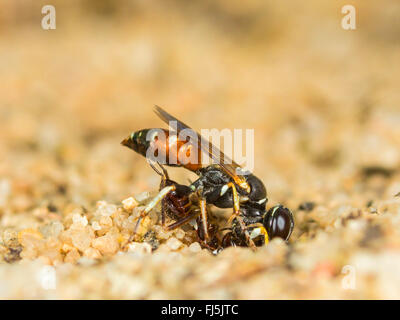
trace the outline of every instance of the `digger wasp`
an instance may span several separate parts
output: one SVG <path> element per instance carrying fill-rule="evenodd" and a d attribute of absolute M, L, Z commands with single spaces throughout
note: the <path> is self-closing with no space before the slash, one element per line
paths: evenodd
<path fill-rule="evenodd" d="M 266 211 L 267 193 L 264 184 L 253 174 L 239 174 L 241 167 L 206 139 L 182 122 L 159 107 L 155 106 L 154 112 L 166 123 L 170 125 L 170 130 L 164 129 L 145 129 L 134 132 L 120 143 L 145 157 L 153 168 L 162 178 L 158 195 L 149 202 L 141 213 L 139 220 L 149 213 L 158 203 L 162 203 L 162 224 L 168 231 L 178 227 L 196 218 L 200 221 L 203 229 L 199 232 L 205 243 L 216 242 L 216 232 L 210 237 L 210 225 L 208 221 L 207 204 L 211 204 L 220 208 L 233 208 L 233 212 L 228 221 L 229 228 L 224 230 L 230 230 L 223 238 L 219 245 L 223 247 L 230 246 L 249 246 L 253 249 L 268 242 L 272 237 L 280 237 L 288 241 L 294 227 L 294 219 L 290 210 L 280 205 L 275 206 Z M 166 165 L 186 168 L 197 175 L 198 179 L 186 186 L 169 179 L 168 174 L 164 168 L 155 158 L 159 156 L 164 156 Z M 205 166 L 201 164 L 201 151 L 209 156 L 215 163 Z M 177 222 L 165 227 L 165 214 Z M 180 133 L 184 131 L 191 133 L 186 137 L 181 139 Z M 185 155 L 188 161 L 182 162 L 180 155 Z M 155 164 L 159 165 L 161 170 L 156 169 Z M 152 154 L 149 150 L 157 151 Z"/>

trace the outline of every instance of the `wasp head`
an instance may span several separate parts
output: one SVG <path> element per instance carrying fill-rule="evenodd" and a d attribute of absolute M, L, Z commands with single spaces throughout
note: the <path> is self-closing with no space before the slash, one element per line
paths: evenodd
<path fill-rule="evenodd" d="M 280 237 L 286 241 L 289 239 L 294 227 L 294 221 L 292 212 L 287 208 L 281 205 L 276 205 L 268 210 L 263 219 L 263 224 L 268 233 L 269 240 L 276 237 Z"/>

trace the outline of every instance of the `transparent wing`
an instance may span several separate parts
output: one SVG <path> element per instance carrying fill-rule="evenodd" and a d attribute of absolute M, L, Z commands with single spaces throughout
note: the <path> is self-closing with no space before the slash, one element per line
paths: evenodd
<path fill-rule="evenodd" d="M 175 121 L 176 125 L 177 135 L 181 131 L 185 129 L 190 129 L 192 134 L 191 136 L 193 144 L 196 147 L 200 146 L 201 150 L 207 154 L 214 162 L 220 166 L 222 170 L 233 178 L 238 184 L 245 183 L 245 179 L 241 176 L 236 173 L 236 169 L 242 167 L 227 156 L 219 149 L 202 136 L 197 132 L 190 127 L 167 112 L 160 107 L 155 105 L 154 109 L 155 113 L 165 122 L 170 125 L 170 121 Z"/>

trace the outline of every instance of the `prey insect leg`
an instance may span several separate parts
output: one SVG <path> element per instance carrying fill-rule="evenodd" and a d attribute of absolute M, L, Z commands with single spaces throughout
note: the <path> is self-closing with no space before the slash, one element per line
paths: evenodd
<path fill-rule="evenodd" d="M 155 163 L 153 161 L 149 160 L 148 161 L 148 162 L 151 167 L 156 173 L 160 175 L 162 180 L 161 185 L 162 186 L 166 185 L 165 184 L 165 181 L 169 179 L 169 176 L 167 170 L 158 162 L 156 162 L 160 168 L 162 170 L 160 171 L 155 167 Z M 166 215 L 164 206 L 162 206 L 161 211 L 161 222 L 163 227 L 165 227 L 165 217 Z"/>
<path fill-rule="evenodd" d="M 207 242 L 209 239 L 208 229 L 207 214 L 206 200 L 201 198 L 199 201 L 200 208 L 201 214 L 202 223 L 203 227 L 205 241 Z"/>
<path fill-rule="evenodd" d="M 139 218 L 134 229 L 134 234 L 136 233 L 138 226 L 139 226 L 142 219 L 171 191 L 175 190 L 176 189 L 175 185 L 171 185 L 171 186 L 164 187 L 158 194 L 157 196 L 153 198 L 153 200 L 149 203 L 147 205 L 141 213 Z"/>
<path fill-rule="evenodd" d="M 156 162 L 160 168 L 161 170 L 160 172 L 155 166 L 153 161 L 149 160 L 148 162 L 152 169 L 158 174 L 162 177 L 162 180 L 166 180 L 170 178 L 169 177 L 167 170 L 158 162 Z"/>
<path fill-rule="evenodd" d="M 199 212 L 197 211 L 193 211 L 187 216 L 165 227 L 166 230 L 169 231 L 173 230 L 187 223 L 192 219 L 199 215 Z"/>

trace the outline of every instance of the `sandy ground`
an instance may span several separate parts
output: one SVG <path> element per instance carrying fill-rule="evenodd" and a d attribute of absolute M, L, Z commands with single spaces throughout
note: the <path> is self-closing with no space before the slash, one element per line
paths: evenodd
<path fill-rule="evenodd" d="M 166 299 L 171 298 L 208 299 L 349 299 L 400 299 L 400 197 L 400 95 L 400 3 L 396 1 L 364 1 L 357 5 L 357 29 L 349 32 L 341 28 L 341 8 L 346 2 L 296 1 L 281 2 L 263 1 L 190 1 L 166 1 L 161 5 L 151 1 L 119 1 L 53 1 L 57 11 L 57 30 L 41 29 L 41 1 L 30 2 L 6 0 L 0 4 L 0 292 L 0 298 Z M 295 229 L 288 244 L 276 239 L 254 253 L 249 248 L 230 248 L 215 256 L 200 247 L 190 226 L 168 233 L 163 232 L 157 221 L 160 212 L 155 209 L 141 227 L 142 242 L 129 242 L 139 208 L 129 198 L 140 200 L 158 189 L 159 179 L 143 158 L 118 144 L 129 133 L 143 128 L 164 126 L 151 110 L 154 104 L 160 105 L 195 128 L 251 128 L 255 130 L 255 174 L 263 180 L 268 190 L 269 206 L 283 202 L 295 214 Z M 195 176 L 182 169 L 172 169 L 170 175 L 182 183 Z"/>

